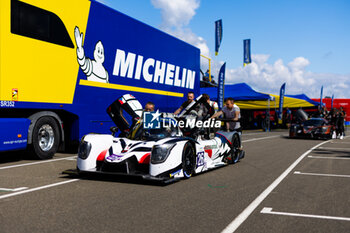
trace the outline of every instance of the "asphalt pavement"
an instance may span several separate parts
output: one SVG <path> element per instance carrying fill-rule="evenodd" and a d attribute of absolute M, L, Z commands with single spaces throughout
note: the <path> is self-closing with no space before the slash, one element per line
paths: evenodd
<path fill-rule="evenodd" d="M 245 131 L 242 138 L 246 157 L 238 163 L 202 174 L 165 186 L 144 182 L 138 179 L 132 179 L 108 177 L 92 177 L 82 178 L 63 175 L 62 171 L 76 168 L 75 154 L 56 154 L 52 160 L 42 161 L 26 159 L 20 151 L 0 155 L 0 232 L 157 232 L 326 232 L 350 232 L 350 185 L 350 138 L 329 140 L 289 139 L 285 130 L 271 132 Z"/>

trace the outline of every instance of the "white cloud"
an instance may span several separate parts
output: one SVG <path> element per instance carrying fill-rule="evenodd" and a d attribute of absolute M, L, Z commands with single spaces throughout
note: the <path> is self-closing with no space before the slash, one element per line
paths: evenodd
<path fill-rule="evenodd" d="M 196 0 L 151 0 L 151 1 L 155 8 L 161 9 L 162 18 L 163 22 L 162 21 L 162 26 L 167 28 L 171 27 L 180 28 L 184 26 L 187 26 L 192 18 L 195 14 L 195 10 L 199 7 L 200 3 Z"/>
<path fill-rule="evenodd" d="M 350 86 L 350 74 L 346 75 L 315 73 L 307 71 L 306 68 L 310 65 L 310 61 L 303 57 L 297 57 L 285 65 L 282 59 L 278 59 L 272 64 L 267 63 L 271 55 L 265 54 L 255 54 L 251 56 L 253 62 L 245 67 L 240 67 L 236 69 L 232 69 L 226 68 L 226 84 L 245 82 L 258 91 L 267 93 L 278 94 L 281 85 L 286 81 L 286 94 L 298 94 L 303 93 L 314 98 L 319 98 L 321 86 L 324 85 L 324 96 L 330 96 L 334 94 L 336 98 L 346 97 L 350 97 L 348 90 Z M 162 17 L 162 21 L 160 28 L 170 34 L 187 42 L 197 47 L 201 50 L 201 54 L 210 57 L 209 47 L 204 39 L 192 32 L 188 25 L 191 20 L 195 15 L 200 5 L 200 0 L 150 0 L 155 8 L 160 9 Z M 217 62 L 212 59 L 212 74 L 217 75 L 223 62 Z M 208 68 L 208 60 L 201 58 L 201 67 L 204 72 Z"/>
<path fill-rule="evenodd" d="M 196 9 L 200 6 L 200 0 L 150 0 L 154 7 L 161 10 L 162 22 L 160 28 L 170 34 L 187 42 L 188 43 L 193 45 L 201 50 L 201 54 L 209 56 L 209 48 L 205 40 L 201 37 L 196 35 L 192 31 L 188 26 L 189 23 L 196 13 Z"/>
<path fill-rule="evenodd" d="M 310 61 L 303 57 L 298 57 L 294 59 L 286 65 L 284 64 L 282 59 L 279 59 L 272 64 L 267 63 L 270 55 L 264 54 L 256 54 L 252 56 L 252 63 L 244 67 L 240 67 L 236 69 L 228 69 L 226 72 L 226 84 L 245 82 L 256 90 L 267 93 L 278 94 L 281 85 L 286 81 L 286 94 L 299 94 L 303 93 L 313 98 L 319 98 L 321 86 L 324 85 L 324 96 L 330 96 L 334 94 L 335 98 L 350 97 L 348 90 L 350 86 L 350 75 L 329 74 L 321 73 L 315 73 L 307 71 L 306 68 L 310 65 Z"/>

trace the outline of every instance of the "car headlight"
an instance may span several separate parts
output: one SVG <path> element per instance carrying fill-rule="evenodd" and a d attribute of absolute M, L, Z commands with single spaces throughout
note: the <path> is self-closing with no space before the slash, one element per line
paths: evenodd
<path fill-rule="evenodd" d="M 157 145 L 153 147 L 151 155 L 151 163 L 156 164 L 157 164 L 161 163 L 165 161 L 169 155 L 171 150 L 173 149 L 176 144 L 164 144 L 162 145 Z"/>
<path fill-rule="evenodd" d="M 90 143 L 86 141 L 82 141 L 79 146 L 78 151 L 78 157 L 82 159 L 86 159 L 89 155 L 91 150 L 91 143 Z"/>

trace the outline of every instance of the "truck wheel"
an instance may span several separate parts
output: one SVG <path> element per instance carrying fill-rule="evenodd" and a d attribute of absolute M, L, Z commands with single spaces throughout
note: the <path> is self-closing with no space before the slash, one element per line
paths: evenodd
<path fill-rule="evenodd" d="M 190 142 L 187 142 L 184 147 L 183 150 L 182 159 L 182 163 L 183 173 L 185 178 L 190 178 L 194 172 L 195 170 L 196 159 L 195 154 L 195 150 L 193 146 Z"/>
<path fill-rule="evenodd" d="M 54 119 L 50 117 L 40 117 L 37 121 L 33 129 L 31 151 L 34 156 L 40 159 L 48 159 L 52 158 L 57 151 L 59 146 L 60 138 L 59 127 Z"/>

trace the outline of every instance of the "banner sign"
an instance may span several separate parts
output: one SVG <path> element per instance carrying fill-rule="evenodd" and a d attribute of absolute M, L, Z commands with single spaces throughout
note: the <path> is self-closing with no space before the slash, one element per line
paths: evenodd
<path fill-rule="evenodd" d="M 285 91 L 285 87 L 286 83 L 285 83 L 281 86 L 280 90 L 280 94 L 279 109 L 279 113 L 278 118 L 281 119 L 282 119 L 283 113 L 283 107 L 284 99 Z"/>
<path fill-rule="evenodd" d="M 218 95 L 217 97 L 219 110 L 223 108 L 224 94 L 224 90 L 225 74 L 225 69 L 226 63 L 224 63 L 221 67 L 219 72 L 218 81 Z"/>
<path fill-rule="evenodd" d="M 219 49 L 221 43 L 223 32 L 222 24 L 222 20 L 221 19 L 216 21 L 215 22 L 215 54 L 217 57 Z"/>
<path fill-rule="evenodd" d="M 323 96 L 323 86 L 321 87 L 320 100 L 320 105 L 322 108 L 323 104 L 323 100 L 322 102 Z"/>
<path fill-rule="evenodd" d="M 333 104 L 334 98 L 334 94 L 332 95 L 331 104 L 331 109 L 333 109 Z"/>
<path fill-rule="evenodd" d="M 251 59 L 250 44 L 250 39 L 246 39 L 242 42 L 245 42 L 243 43 L 244 47 L 244 61 L 243 63 L 245 67 L 246 65 L 251 63 Z"/>

